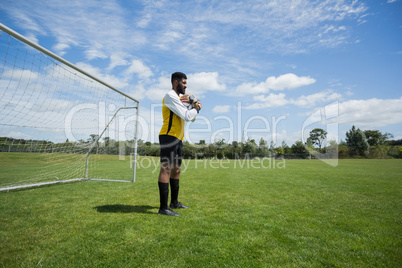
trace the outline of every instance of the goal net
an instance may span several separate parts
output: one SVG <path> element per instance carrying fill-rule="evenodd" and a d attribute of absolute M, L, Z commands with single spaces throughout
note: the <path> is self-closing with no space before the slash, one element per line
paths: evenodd
<path fill-rule="evenodd" d="M 95 179 L 100 180 L 135 181 L 136 138 L 139 106 L 138 101 L 47 50 L 35 44 L 0 23 L 0 190 L 4 190 L 77 180 Z"/>

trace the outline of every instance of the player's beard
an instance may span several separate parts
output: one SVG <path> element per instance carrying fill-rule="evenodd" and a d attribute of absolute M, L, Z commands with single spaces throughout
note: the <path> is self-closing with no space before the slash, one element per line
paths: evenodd
<path fill-rule="evenodd" d="M 179 94 L 183 94 L 184 95 L 185 94 L 185 90 L 183 86 L 179 83 L 177 86 L 177 90 Z"/>

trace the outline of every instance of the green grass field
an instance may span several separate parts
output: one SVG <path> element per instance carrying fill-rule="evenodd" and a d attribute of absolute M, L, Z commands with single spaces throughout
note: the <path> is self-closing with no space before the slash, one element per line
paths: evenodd
<path fill-rule="evenodd" d="M 281 163 L 263 163 L 266 168 L 258 168 L 260 164 L 231 161 L 188 161 L 181 180 L 180 201 L 191 208 L 187 210 L 180 210 L 182 217 L 168 217 L 157 214 L 159 203 L 157 176 L 151 163 L 157 159 L 140 158 L 136 183 L 86 181 L 6 192 L 0 192 L 0 267 L 246 267 L 400 267 L 402 263 L 402 224 L 401 212 L 402 160 L 340 160 L 338 167 L 331 167 L 318 160 L 291 160 Z M 122 175 L 131 174 L 132 170 L 122 170 L 121 162 L 109 157 L 106 165 L 98 165 L 108 170 L 114 169 Z M 1 178 L 12 178 L 17 169 L 8 168 L 2 163 Z"/>

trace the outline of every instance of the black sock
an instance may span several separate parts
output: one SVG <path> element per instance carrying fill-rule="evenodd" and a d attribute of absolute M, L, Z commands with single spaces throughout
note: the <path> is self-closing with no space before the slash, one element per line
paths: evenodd
<path fill-rule="evenodd" d="M 160 198 L 160 209 L 166 209 L 168 208 L 168 204 L 169 188 L 169 183 L 165 183 L 161 182 L 158 181 L 159 190 Z"/>
<path fill-rule="evenodd" d="M 174 179 L 170 178 L 171 196 L 171 203 L 176 204 L 178 202 L 179 186 L 179 179 Z"/>

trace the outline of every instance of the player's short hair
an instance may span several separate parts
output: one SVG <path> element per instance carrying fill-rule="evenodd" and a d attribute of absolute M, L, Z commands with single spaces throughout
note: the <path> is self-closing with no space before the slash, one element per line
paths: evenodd
<path fill-rule="evenodd" d="M 181 81 L 183 79 L 187 79 L 187 77 L 184 73 L 180 72 L 176 72 L 172 74 L 171 77 L 171 82 L 173 86 L 173 81 L 175 80 L 179 80 Z"/>

